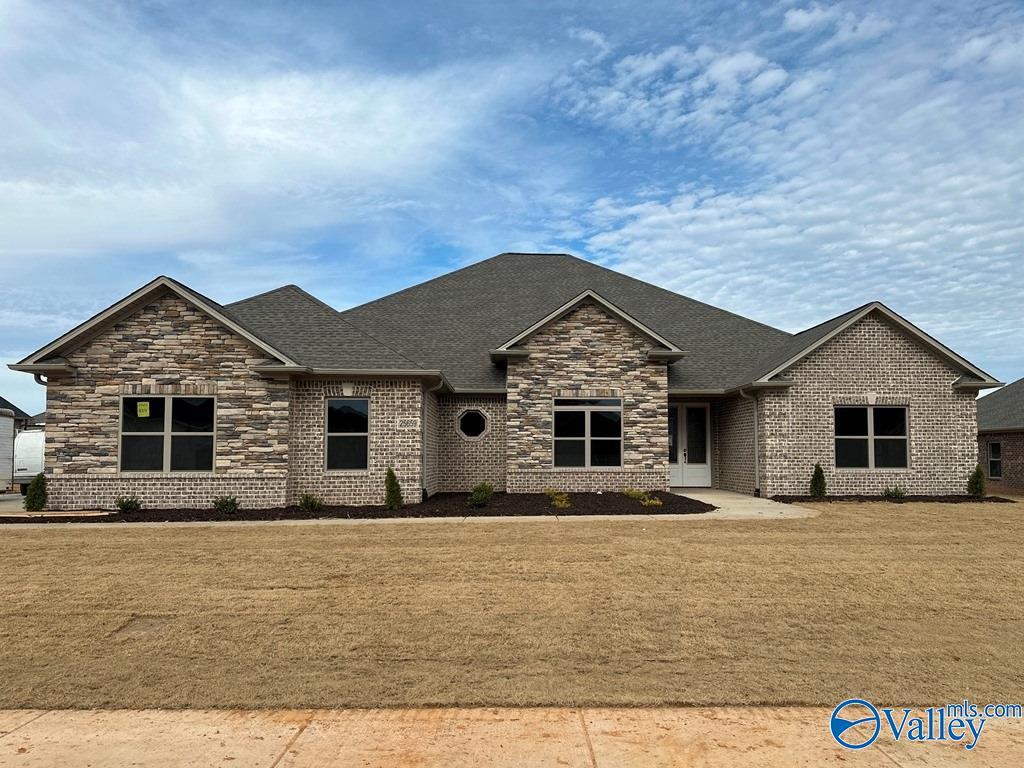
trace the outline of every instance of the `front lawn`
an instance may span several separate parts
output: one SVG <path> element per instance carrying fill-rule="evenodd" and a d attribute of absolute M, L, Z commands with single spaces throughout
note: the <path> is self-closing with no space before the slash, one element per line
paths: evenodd
<path fill-rule="evenodd" d="M 853 694 L 880 703 L 932 704 L 963 700 L 1016 702 L 1024 698 L 1024 668 L 1020 654 L 1024 625 L 1024 504 L 857 504 L 829 503 L 818 518 L 774 521 L 673 520 L 330 524 L 142 527 L 86 526 L 0 528 L 0 707 L 359 707 L 415 705 L 614 705 L 787 703 L 832 706 Z"/>

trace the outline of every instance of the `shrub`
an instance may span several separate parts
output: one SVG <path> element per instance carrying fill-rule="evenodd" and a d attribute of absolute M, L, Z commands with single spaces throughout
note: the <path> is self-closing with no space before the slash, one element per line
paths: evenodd
<path fill-rule="evenodd" d="M 478 508 L 486 506 L 490 503 L 494 494 L 494 489 L 492 485 L 486 482 L 482 482 L 474 487 L 468 499 L 468 506 Z"/>
<path fill-rule="evenodd" d="M 986 493 L 986 478 L 980 465 L 974 469 L 969 478 L 967 486 L 967 491 L 970 496 L 977 498 L 983 498 Z"/>
<path fill-rule="evenodd" d="M 646 493 L 644 498 L 640 500 L 641 506 L 646 507 L 659 507 L 663 505 L 662 499 L 652 496 Z"/>
<path fill-rule="evenodd" d="M 239 505 L 236 497 L 231 495 L 227 495 L 216 497 L 213 501 L 213 508 L 218 514 L 225 515 L 236 515 L 239 511 Z"/>
<path fill-rule="evenodd" d="M 118 496 L 114 504 L 121 513 L 136 513 L 142 511 L 142 505 L 141 500 L 134 494 L 127 496 Z"/>
<path fill-rule="evenodd" d="M 323 503 L 315 496 L 309 493 L 305 493 L 300 498 L 298 504 L 299 509 L 305 513 L 318 513 L 322 511 L 323 507 Z"/>
<path fill-rule="evenodd" d="M 566 509 L 571 507 L 570 497 L 568 493 L 558 491 L 554 489 L 547 489 L 545 493 L 548 497 L 552 507 L 558 509 Z"/>
<path fill-rule="evenodd" d="M 891 501 L 898 501 L 903 500 L 906 496 L 906 491 L 901 486 L 897 485 L 893 487 L 886 487 L 882 492 L 882 497 Z"/>
<path fill-rule="evenodd" d="M 24 507 L 26 511 L 35 512 L 41 511 L 45 509 L 48 500 L 47 481 L 44 473 L 38 473 L 31 481 L 28 486 L 24 500 Z"/>
<path fill-rule="evenodd" d="M 827 492 L 827 487 L 824 473 L 820 463 L 816 463 L 812 475 L 810 486 L 810 495 L 814 498 L 820 499 L 825 497 Z"/>
<path fill-rule="evenodd" d="M 649 495 L 645 492 L 634 488 L 626 488 L 622 491 L 624 495 L 631 499 L 642 503 L 644 499 Z"/>
<path fill-rule="evenodd" d="M 396 475 L 393 469 L 388 466 L 385 476 L 385 505 L 388 510 L 397 510 L 404 504 L 401 488 Z"/>

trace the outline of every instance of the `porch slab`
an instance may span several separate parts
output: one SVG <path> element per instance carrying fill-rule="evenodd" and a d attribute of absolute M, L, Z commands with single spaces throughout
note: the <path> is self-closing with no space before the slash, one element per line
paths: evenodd
<path fill-rule="evenodd" d="M 717 510 L 698 516 L 702 519 L 755 520 L 792 519 L 816 517 L 821 513 L 817 510 L 790 504 L 785 504 L 768 499 L 721 489 L 684 487 L 672 487 L 671 492 L 716 506 Z"/>

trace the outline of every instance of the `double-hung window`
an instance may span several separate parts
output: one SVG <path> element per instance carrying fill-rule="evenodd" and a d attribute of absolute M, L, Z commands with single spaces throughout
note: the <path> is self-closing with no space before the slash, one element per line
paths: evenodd
<path fill-rule="evenodd" d="M 1002 479 L 1002 467 L 1001 446 L 1001 442 L 989 442 L 988 447 L 989 477 L 995 479 Z"/>
<path fill-rule="evenodd" d="M 841 406 L 835 408 L 835 459 L 837 468 L 868 469 L 904 469 L 908 467 L 908 429 L 907 408 L 902 406 Z"/>
<path fill-rule="evenodd" d="M 622 404 L 620 398 L 556 398 L 554 402 L 553 435 L 554 440 L 553 463 L 555 467 L 620 467 L 622 463 Z"/>
<path fill-rule="evenodd" d="M 215 403 L 214 397 L 173 396 L 122 397 L 121 417 L 120 470 L 126 471 L 176 472 L 183 471 L 212 471 L 214 467 Z"/>
<path fill-rule="evenodd" d="M 369 400 L 365 398 L 337 398 L 327 400 L 326 429 L 326 466 L 328 470 L 349 470 L 368 469 Z"/>

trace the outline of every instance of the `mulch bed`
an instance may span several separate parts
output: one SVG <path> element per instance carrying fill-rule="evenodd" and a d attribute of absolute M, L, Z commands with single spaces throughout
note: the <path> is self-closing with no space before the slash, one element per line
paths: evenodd
<path fill-rule="evenodd" d="M 268 509 L 242 510 L 235 514 L 221 514 L 211 509 L 146 509 L 131 513 L 114 512 L 107 515 L 85 516 L 78 515 L 20 516 L 0 516 L 0 523 L 99 523 L 122 522 L 198 522 L 238 520 L 255 521 L 321 519 L 363 519 L 547 515 L 554 516 L 645 514 L 698 514 L 715 510 L 714 506 L 686 497 L 664 492 L 654 492 L 650 494 L 662 500 L 662 506 L 644 507 L 620 493 L 574 493 L 569 495 L 571 506 L 567 509 L 554 509 L 545 494 L 495 494 L 490 504 L 481 508 L 472 508 L 467 505 L 468 493 L 438 493 L 422 503 L 408 505 L 393 511 L 381 506 L 326 506 L 318 512 L 307 512 L 296 506 Z"/>
<path fill-rule="evenodd" d="M 818 499 L 808 495 L 799 496 L 789 495 L 772 496 L 772 500 L 784 503 L 795 504 L 811 502 L 879 502 L 902 503 L 919 502 L 956 504 L 961 503 L 1016 503 L 1013 499 L 994 496 L 979 498 L 967 495 L 908 495 L 899 499 L 892 499 L 879 495 L 842 495 L 828 496 Z"/>

